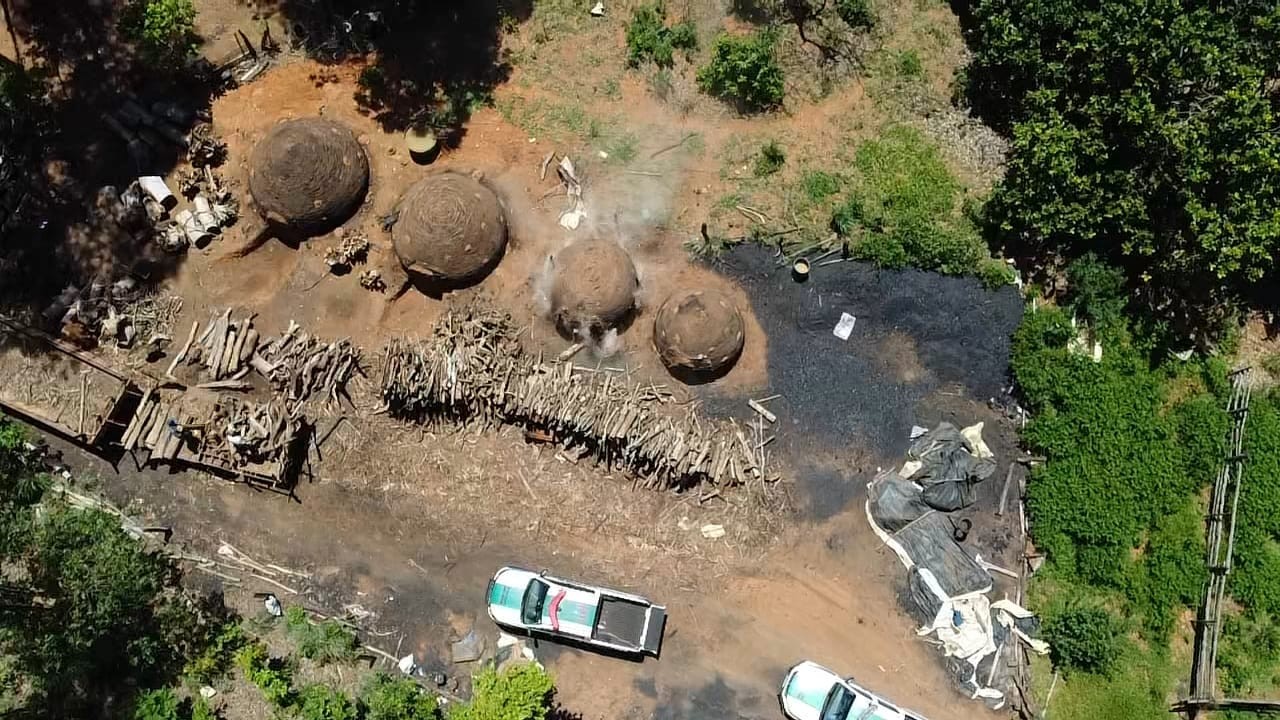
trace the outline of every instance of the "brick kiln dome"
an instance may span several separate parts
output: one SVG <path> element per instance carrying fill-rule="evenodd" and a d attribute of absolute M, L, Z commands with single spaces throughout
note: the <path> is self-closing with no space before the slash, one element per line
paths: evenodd
<path fill-rule="evenodd" d="M 635 267 L 628 253 L 616 242 L 600 239 L 583 239 L 573 243 L 553 257 L 554 275 L 550 298 L 555 321 L 563 331 L 571 333 L 586 332 L 597 336 L 622 322 L 634 308 L 639 282 Z"/>
<path fill-rule="evenodd" d="M 369 184 L 369 165 L 364 150 L 352 132 L 344 125 L 322 118 L 305 118 L 278 123 L 255 147 L 250 158 L 249 190 L 259 211 L 268 222 L 306 236 L 319 235 L 331 231 L 351 216 L 363 201 Z"/>
<path fill-rule="evenodd" d="M 675 293 L 664 302 L 656 314 L 654 324 L 654 344 L 665 366 L 675 371 L 717 375 L 726 372 L 740 356 L 744 346 L 744 324 L 740 311 L 728 296 L 718 290 L 688 290 Z"/>
<path fill-rule="evenodd" d="M 496 194 L 475 177 L 451 171 L 429 175 L 406 191 L 398 206 L 399 215 L 392 230 L 394 248 L 401 263 L 412 276 L 431 281 L 450 283 L 463 283 L 478 280 L 490 271 L 502 257 L 507 241 L 507 224 L 504 209 Z"/>

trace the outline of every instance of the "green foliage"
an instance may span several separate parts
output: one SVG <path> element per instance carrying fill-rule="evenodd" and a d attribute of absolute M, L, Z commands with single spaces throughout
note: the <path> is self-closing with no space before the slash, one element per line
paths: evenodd
<path fill-rule="evenodd" d="M 193 700 L 191 716 L 191 720 L 219 720 L 220 715 L 202 696 L 196 695 Z"/>
<path fill-rule="evenodd" d="M 1255 394 L 1251 400 L 1245 435 L 1245 449 L 1248 454 L 1238 508 L 1234 568 L 1228 580 L 1231 594 L 1252 611 L 1273 618 L 1280 617 L 1280 512 L 1275 511 L 1280 505 L 1280 397 L 1273 393 L 1262 396 Z"/>
<path fill-rule="evenodd" d="M 1259 363 L 1263 370 L 1269 374 L 1274 379 L 1280 379 L 1280 353 L 1269 353 L 1261 358 Z"/>
<path fill-rule="evenodd" d="M 805 196 L 811 203 L 818 203 L 839 192 L 840 188 L 840 181 L 837 176 L 823 171 L 806 171 L 801 179 L 801 185 Z"/>
<path fill-rule="evenodd" d="M 491 669 L 484 670 L 474 678 L 474 692 L 472 701 L 468 704 L 452 706 L 449 716 L 449 720 L 546 720 L 551 708 L 554 685 L 550 676 L 537 665 L 526 664 L 498 673 Z"/>
<path fill-rule="evenodd" d="M 307 687 L 300 693 L 296 710 L 299 720 L 357 720 L 359 715 L 356 703 L 344 693 L 326 686 L 315 684 Z"/>
<path fill-rule="evenodd" d="M 895 62 L 895 69 L 897 74 L 901 77 L 915 79 L 923 77 L 924 71 L 922 61 L 918 53 L 913 49 L 909 49 L 901 51 L 897 54 Z"/>
<path fill-rule="evenodd" d="M 293 674 L 290 668 L 282 660 L 270 658 L 265 644 L 258 642 L 253 642 L 243 647 L 236 655 L 235 661 L 250 682 L 259 688 L 269 703 L 279 708 L 291 707 L 296 701 L 297 696 L 292 687 Z"/>
<path fill-rule="evenodd" d="M 691 22 L 686 20 L 671 26 L 667 26 L 665 6 L 661 2 L 650 5 L 641 5 L 636 8 L 626 30 L 626 41 L 628 49 L 628 62 L 633 68 L 650 61 L 659 67 L 671 67 L 674 63 L 674 53 L 676 49 L 692 50 L 697 48 L 696 30 Z"/>
<path fill-rule="evenodd" d="M 779 171 L 785 163 L 786 156 L 781 146 L 773 139 L 761 147 L 754 166 L 754 176 L 759 177 L 766 177 Z"/>
<path fill-rule="evenodd" d="M 1213 326 L 1239 297 L 1266 288 L 1280 244 L 1280 134 L 1273 131 L 1280 121 L 1268 81 L 1280 72 L 1280 4 L 1255 0 L 1233 0 L 1209 4 L 1184 0 L 1048 0 L 980 0 L 974 4 L 973 62 L 968 73 L 971 99 L 980 112 L 1010 133 L 1012 141 L 1007 173 L 990 201 L 993 228 L 1004 242 L 1022 254 L 1075 256 L 1091 251 L 1125 269 L 1127 279 L 1152 298 L 1143 307 L 1168 319 L 1188 318 L 1191 325 Z"/>
<path fill-rule="evenodd" d="M 194 30 L 196 13 L 192 0 L 131 0 L 122 13 L 121 29 L 141 50 L 152 61 L 158 63 L 182 62 L 194 55 L 198 39 Z"/>
<path fill-rule="evenodd" d="M 199 685 L 208 685 L 224 676 L 230 669 L 234 661 L 235 654 L 247 641 L 244 631 L 238 622 L 226 621 L 212 628 L 202 651 L 188 660 L 182 673 L 193 683 Z"/>
<path fill-rule="evenodd" d="M 723 34 L 717 39 L 711 60 L 697 72 L 697 80 L 702 91 L 722 99 L 737 103 L 747 111 L 761 111 L 781 105 L 784 95 L 783 73 L 775 54 L 776 37 L 771 31 L 765 30 L 745 36 Z"/>
<path fill-rule="evenodd" d="M 865 31 L 874 27 L 876 20 L 874 11 L 869 0 L 835 0 L 835 10 L 840 19 L 853 29 Z"/>
<path fill-rule="evenodd" d="M 1059 570 L 1088 583 L 1122 590 L 1149 633 L 1163 639 L 1172 625 L 1172 612 L 1178 605 L 1192 602 L 1198 593 L 1203 571 L 1202 528 L 1193 496 L 1213 478 L 1228 424 L 1220 399 L 1196 388 L 1216 381 L 1212 377 L 1220 368 L 1206 367 L 1202 371 L 1210 383 L 1191 374 L 1180 380 L 1188 388 L 1175 403 L 1168 399 L 1173 375 L 1161 369 L 1153 369 L 1140 352 L 1123 340 L 1123 332 L 1106 345 L 1102 363 L 1068 350 L 1068 343 L 1076 336 L 1067 314 L 1054 308 L 1027 315 L 1013 339 L 1012 369 L 1033 418 L 1023 432 L 1023 440 L 1032 451 L 1048 458 L 1034 469 L 1028 487 L 1028 508 L 1037 545 L 1045 549 Z"/>
<path fill-rule="evenodd" d="M 394 678 L 384 673 L 377 673 L 368 679 L 362 690 L 360 699 L 365 709 L 364 720 L 424 720 L 437 718 L 438 708 L 436 699 L 411 680 L 404 678 Z"/>
<path fill-rule="evenodd" d="M 1114 668 L 1121 651 L 1122 628 L 1120 623 L 1106 608 L 1073 601 L 1045 617 L 1042 636 L 1050 643 L 1052 656 L 1055 665 L 1065 670 L 1104 674 L 1109 674 Z"/>
<path fill-rule="evenodd" d="M 1219 678 L 1224 693 L 1232 697 L 1253 697 L 1270 695 L 1272 690 L 1280 684 L 1280 629 L 1275 617 L 1265 613 L 1252 612 L 1242 615 L 1228 615 L 1225 620 L 1218 657 Z"/>
<path fill-rule="evenodd" d="M 137 697 L 133 714 L 133 720 L 180 720 L 179 701 L 175 693 L 169 688 L 144 692 Z"/>
<path fill-rule="evenodd" d="M 1069 263 L 1066 270 L 1071 308 L 1083 319 L 1099 330 L 1113 330 L 1123 323 L 1123 314 L 1127 301 L 1124 274 L 1122 270 L 1103 261 L 1095 253 L 1087 253 Z"/>
<path fill-rule="evenodd" d="M 884 131 L 877 139 L 864 143 L 856 152 L 855 167 L 858 173 L 850 194 L 836 208 L 832 216 L 832 227 L 839 235 L 856 238 L 855 255 L 884 267 L 896 268 L 911 265 L 948 274 L 969 274 L 977 272 L 987 257 L 985 245 L 969 221 L 960 213 L 958 203 L 961 187 L 948 170 L 935 149 L 918 131 L 904 126 L 895 126 Z M 998 271 L 1002 277 L 1007 277 L 1006 271 Z"/>
<path fill-rule="evenodd" d="M 285 611 L 286 630 L 291 640 L 296 644 L 299 653 L 305 658 L 314 660 L 322 664 L 332 662 L 348 660 L 353 657 L 359 644 L 353 632 L 337 620 L 329 620 L 319 623 L 312 623 L 307 617 L 306 611 L 298 606 L 292 606 Z"/>

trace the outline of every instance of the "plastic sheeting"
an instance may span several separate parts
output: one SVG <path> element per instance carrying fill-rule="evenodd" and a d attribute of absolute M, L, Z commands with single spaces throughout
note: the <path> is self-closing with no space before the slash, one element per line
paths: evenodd
<path fill-rule="evenodd" d="M 992 578 L 977 556 L 971 555 L 952 537 L 955 529 L 948 512 L 973 504 L 974 485 L 992 474 L 996 466 L 992 453 L 981 438 L 981 424 L 960 430 L 945 422 L 914 440 L 907 461 L 899 471 L 881 472 L 868 486 L 867 515 L 874 532 L 894 551 L 909 572 L 904 602 L 909 613 L 920 624 L 919 635 L 933 635 L 953 663 L 956 677 L 973 695 L 997 707 L 1003 704 L 1004 694 L 995 688 L 999 650 L 1011 642 L 1026 642 L 1034 652 L 1047 652 L 1048 646 L 1032 637 L 1038 627 L 1032 614 L 1007 599 L 992 603 L 986 595 L 992 590 Z"/>
<path fill-rule="evenodd" d="M 939 510 L 953 511 L 972 505 L 976 496 L 975 485 L 990 476 L 997 469 L 994 457 L 981 438 L 982 425 L 978 424 L 962 431 L 945 422 L 914 440 L 908 452 L 910 460 L 904 467 L 903 476 L 921 485 L 924 503 Z"/>

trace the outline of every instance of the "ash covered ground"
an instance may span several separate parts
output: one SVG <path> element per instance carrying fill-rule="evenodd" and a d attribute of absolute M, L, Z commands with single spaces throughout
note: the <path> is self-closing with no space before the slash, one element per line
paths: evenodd
<path fill-rule="evenodd" d="M 884 271 L 867 264 L 848 262 L 814 268 L 808 281 L 797 283 L 767 248 L 743 245 L 715 261 L 715 269 L 739 282 L 751 300 L 753 311 L 768 337 L 768 388 L 751 396 L 782 395 L 768 405 L 777 416 L 775 451 L 787 455 L 800 475 L 801 503 L 815 518 L 833 516 L 857 496 L 877 470 L 902 461 L 913 425 L 931 427 L 944 419 L 960 426 L 988 419 L 985 437 L 1003 466 L 1012 458 L 1015 439 L 1011 428 L 994 427 L 985 405 L 988 399 L 1001 396 L 1007 384 L 1010 339 L 1023 314 L 1023 302 L 1014 286 L 988 291 L 974 278 L 947 277 L 916 270 Z M 706 407 L 712 414 L 750 419 L 742 396 L 726 396 L 713 385 L 700 390 Z M 858 318 L 850 338 L 843 342 L 832 333 L 843 312 Z"/>

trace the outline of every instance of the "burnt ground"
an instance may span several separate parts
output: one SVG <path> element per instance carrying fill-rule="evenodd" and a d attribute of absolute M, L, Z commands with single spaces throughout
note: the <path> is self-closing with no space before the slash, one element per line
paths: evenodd
<path fill-rule="evenodd" d="M 782 395 L 767 405 L 781 418 L 776 450 L 789 459 L 796 473 L 802 507 L 812 519 L 826 519 L 846 509 L 880 468 L 900 463 L 909 445 L 912 425 L 931 427 L 944 420 L 961 427 L 985 420 L 984 437 L 1001 462 L 998 471 L 985 485 L 984 498 L 993 486 L 1001 484 L 1017 443 L 1013 432 L 986 405 L 988 399 L 1002 397 L 1007 383 L 1010 339 L 1023 314 L 1022 300 L 1012 286 L 989 292 L 976 279 L 947 277 L 916 270 L 888 271 L 861 263 L 846 262 L 815 268 L 807 282 L 796 282 L 770 251 L 749 245 L 738 248 L 715 263 L 716 269 L 740 283 L 768 340 L 769 385 L 750 396 Z M 749 419 L 742 397 L 711 389 L 704 394 L 707 408 L 716 413 Z M 832 332 L 844 311 L 858 318 L 852 334 L 845 342 Z"/>

